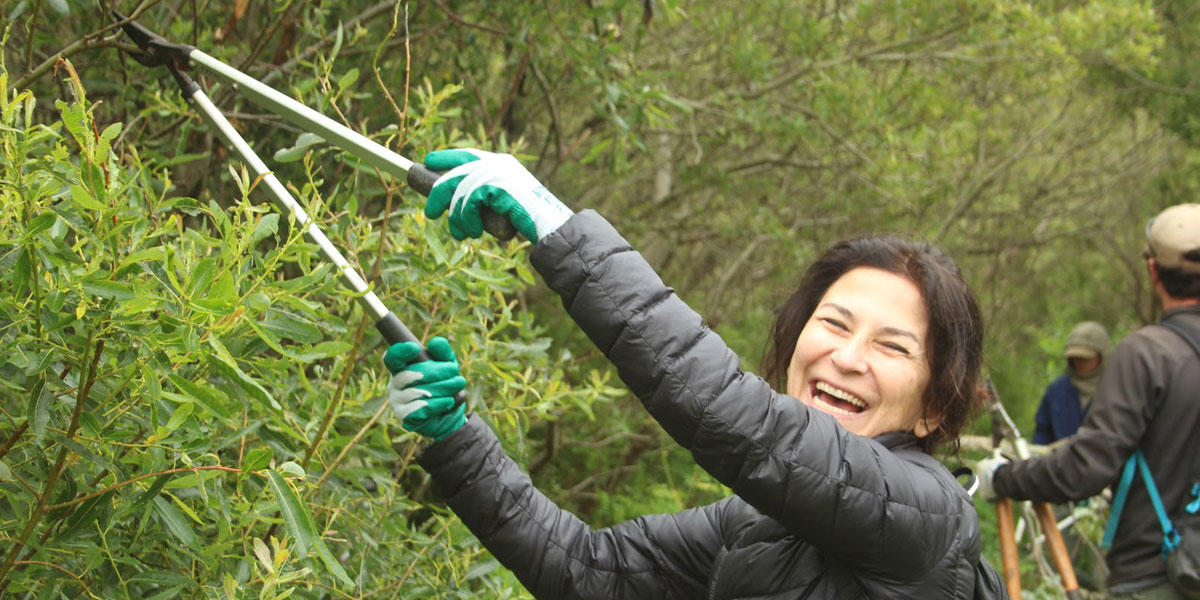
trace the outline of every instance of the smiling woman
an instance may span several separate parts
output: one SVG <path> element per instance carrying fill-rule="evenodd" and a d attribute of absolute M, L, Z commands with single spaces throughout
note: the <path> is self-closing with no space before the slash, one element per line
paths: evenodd
<path fill-rule="evenodd" d="M 812 265 L 778 315 L 764 379 L 742 371 L 739 357 L 670 289 L 607 221 L 594 211 L 571 213 L 514 160 L 480 152 L 443 151 L 426 157 L 426 164 L 447 172 L 435 186 L 425 210 L 432 218 L 448 212 L 452 236 L 479 236 L 478 210 L 482 205 L 507 216 L 534 245 L 531 261 L 574 318 L 662 427 L 733 494 L 722 501 L 673 514 L 648 515 L 598 531 L 553 504 L 503 451 L 495 435 L 479 416 L 452 411 L 449 396 L 465 384 L 445 339 L 429 342 L 437 367 L 391 362 L 393 401 L 398 408 L 422 411 L 421 421 L 405 424 L 435 439 L 418 458 L 464 523 L 539 598 L 984 598 L 1001 596 L 999 577 L 980 559 L 980 526 L 971 498 L 949 471 L 927 452 L 934 444 L 955 439 L 975 401 L 981 361 L 981 326 L 978 305 L 953 262 L 936 248 L 893 238 L 867 238 L 838 243 Z M 786 395 L 771 387 L 786 382 Z"/>
<path fill-rule="evenodd" d="M 912 432 L 926 451 L 943 442 L 956 443 L 960 431 L 983 397 L 977 391 L 982 358 L 982 323 L 977 303 L 953 261 L 936 247 L 895 237 L 867 237 L 839 242 L 809 267 L 793 294 L 779 310 L 763 369 L 767 380 L 786 385 L 787 392 L 805 404 L 834 416 L 846 430 L 868 437 L 894 431 Z"/>

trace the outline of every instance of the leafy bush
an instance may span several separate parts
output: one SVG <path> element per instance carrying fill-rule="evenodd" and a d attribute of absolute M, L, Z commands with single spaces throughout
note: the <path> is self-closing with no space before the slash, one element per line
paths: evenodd
<path fill-rule="evenodd" d="M 352 295 L 340 285 L 336 271 L 288 220 L 261 201 L 252 178 L 235 166 L 227 197 L 203 200 L 176 195 L 162 156 L 143 156 L 132 144 L 115 151 L 122 124 L 100 122 L 69 62 L 58 66 L 75 98 L 57 101 L 58 123 L 34 123 L 36 98 L 28 91 L 10 95 L 6 73 L 0 69 L 3 185 L 0 192 L 0 372 L 5 440 L 0 450 L 0 590 L 32 596 L 280 598 L 296 593 L 312 597 L 388 596 L 457 598 L 514 595 L 520 586 L 486 560 L 470 535 L 441 509 L 413 460 L 419 441 L 396 426 L 383 399 L 382 342 Z M 559 403 L 586 408 L 608 390 L 604 375 L 570 386 L 537 325 L 507 297 L 532 280 L 521 245 L 448 245 L 445 233 L 418 214 L 416 199 L 387 196 L 381 216 L 355 208 L 380 182 L 354 177 L 324 196 L 315 184 L 323 175 L 311 149 L 303 162 L 304 186 L 294 192 L 337 246 L 365 259 L 383 300 L 420 335 L 446 334 L 456 346 L 469 382 L 470 406 L 488 420 L 522 424 Z"/>

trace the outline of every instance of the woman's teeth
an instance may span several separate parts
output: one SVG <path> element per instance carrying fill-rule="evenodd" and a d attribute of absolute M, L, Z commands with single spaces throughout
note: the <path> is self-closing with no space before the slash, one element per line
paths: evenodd
<path fill-rule="evenodd" d="M 825 407 L 835 414 L 855 415 L 866 409 L 866 404 L 855 396 L 824 382 L 816 382 L 815 389 L 822 394 L 821 400 Z"/>

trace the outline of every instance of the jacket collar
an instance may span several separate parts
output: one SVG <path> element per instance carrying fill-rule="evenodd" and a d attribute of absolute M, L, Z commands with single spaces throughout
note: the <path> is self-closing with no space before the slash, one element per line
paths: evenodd
<path fill-rule="evenodd" d="M 891 432 L 878 435 L 871 438 L 889 450 L 893 451 L 918 445 L 917 444 L 918 439 L 912 431 L 904 432 Z"/>

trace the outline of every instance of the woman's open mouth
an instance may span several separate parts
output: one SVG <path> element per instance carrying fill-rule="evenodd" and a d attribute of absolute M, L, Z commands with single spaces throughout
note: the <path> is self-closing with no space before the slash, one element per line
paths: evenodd
<path fill-rule="evenodd" d="M 817 407 L 836 416 L 856 416 L 867 409 L 866 403 L 850 393 L 835 387 L 823 381 L 817 381 L 812 388 L 812 397 Z"/>

